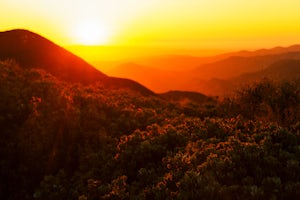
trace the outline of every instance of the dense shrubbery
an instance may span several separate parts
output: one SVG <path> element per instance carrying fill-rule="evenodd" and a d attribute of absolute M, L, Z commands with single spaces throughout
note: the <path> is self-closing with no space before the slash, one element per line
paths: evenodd
<path fill-rule="evenodd" d="M 108 90 L 99 84 L 87 86 L 62 82 L 43 71 L 35 70 L 24 70 L 12 61 L 0 62 L 0 157 L 0 199 L 181 199 L 298 199 L 300 195 L 300 118 L 299 114 L 300 96 L 299 82 L 276 83 L 266 80 L 255 85 L 241 90 L 236 97 L 218 103 L 181 105 L 168 102 L 157 96 L 144 96 L 127 90 Z"/>
<path fill-rule="evenodd" d="M 289 126 L 294 123 L 296 123 L 300 116 L 299 110 L 300 94 L 300 80 L 292 81 L 277 82 L 270 80 L 266 79 L 254 85 L 242 90 L 238 93 L 238 102 L 240 106 L 244 111 L 243 114 L 249 118 L 264 119 L 270 121 L 274 121 L 283 126 Z"/>

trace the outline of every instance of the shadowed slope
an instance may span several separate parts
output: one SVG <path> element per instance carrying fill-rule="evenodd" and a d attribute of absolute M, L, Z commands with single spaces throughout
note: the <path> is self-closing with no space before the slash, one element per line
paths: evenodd
<path fill-rule="evenodd" d="M 0 58 L 2 59 L 11 58 L 15 60 L 23 67 L 29 68 L 34 67 L 34 68 L 38 67 L 43 69 L 57 77 L 67 81 L 76 82 L 80 82 L 85 84 L 94 82 L 94 81 L 108 77 L 102 73 L 94 68 L 86 62 L 80 58 L 74 55 L 43 37 L 29 31 L 25 30 L 10 30 L 12 31 L 0 32 Z"/>
<path fill-rule="evenodd" d="M 48 72 L 58 78 L 70 82 L 76 82 L 84 84 L 91 84 L 97 82 L 102 83 L 105 87 L 112 88 L 124 88 L 139 92 L 143 94 L 153 95 L 154 93 L 140 84 L 132 80 L 115 78 L 110 77 L 99 71 L 82 59 L 50 41 L 42 36 L 26 30 L 17 29 L 3 32 L 0 32 L 0 59 L 12 59 L 18 62 L 23 68 L 39 68 Z"/>

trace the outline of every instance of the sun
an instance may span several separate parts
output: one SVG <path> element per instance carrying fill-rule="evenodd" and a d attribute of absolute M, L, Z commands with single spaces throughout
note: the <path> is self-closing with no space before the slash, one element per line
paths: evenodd
<path fill-rule="evenodd" d="M 74 28 L 73 32 L 75 43 L 81 44 L 84 45 L 104 45 L 108 43 L 109 41 L 109 35 L 110 37 L 109 31 L 105 25 L 95 22 L 88 20 L 90 21 L 82 21 L 76 24 L 75 28 Z"/>

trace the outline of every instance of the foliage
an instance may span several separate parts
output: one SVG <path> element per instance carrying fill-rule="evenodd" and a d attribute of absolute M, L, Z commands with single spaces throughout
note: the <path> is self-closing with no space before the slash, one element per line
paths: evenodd
<path fill-rule="evenodd" d="M 134 91 L 108 89 L 99 84 L 85 86 L 63 82 L 41 70 L 23 69 L 12 61 L 1 61 L 0 66 L 0 156 L 0 199 L 7 199 L 142 199 L 298 199 L 300 195 L 300 144 L 299 97 L 300 91 L 299 82 L 286 82 L 278 83 L 267 80 L 241 90 L 235 98 L 231 98 L 218 103 L 213 101 L 183 105 L 169 102 L 157 96 L 144 96 Z"/>
<path fill-rule="evenodd" d="M 300 117 L 300 109 L 299 105 L 300 99 L 300 80 L 291 81 L 287 82 L 287 81 L 276 82 L 268 79 L 264 79 L 263 81 L 257 83 L 253 86 L 249 86 L 239 91 L 238 95 L 237 100 L 241 109 L 244 110 L 243 114 L 251 118 L 257 118 L 275 121 L 281 125 L 288 126 L 292 124 L 297 122 Z"/>

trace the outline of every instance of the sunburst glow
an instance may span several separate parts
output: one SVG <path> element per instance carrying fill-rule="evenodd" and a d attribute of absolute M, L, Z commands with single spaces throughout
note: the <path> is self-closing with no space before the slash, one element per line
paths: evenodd
<path fill-rule="evenodd" d="M 230 0 L 212 0 L 208 1 L 202 0 L 117 0 L 54 0 L 50 1 L 32 0 L 1 0 L 0 25 L 0 30 L 6 30 L 16 28 L 24 28 L 47 36 L 53 41 L 63 46 L 78 44 L 84 45 L 121 46 L 144 46 L 186 49 L 212 49 L 231 50 L 265 48 L 270 48 L 274 46 L 287 46 L 300 42 L 300 36 L 300 17 L 299 13 L 300 1 L 296 0 L 254 0 L 250 1 Z"/>
<path fill-rule="evenodd" d="M 106 27 L 102 24 L 96 22 L 90 21 L 82 21 L 77 24 L 76 25 L 72 33 L 74 36 L 74 43 L 85 45 L 103 45 L 108 43 L 109 41 L 109 36 L 110 36 L 108 28 Z"/>

